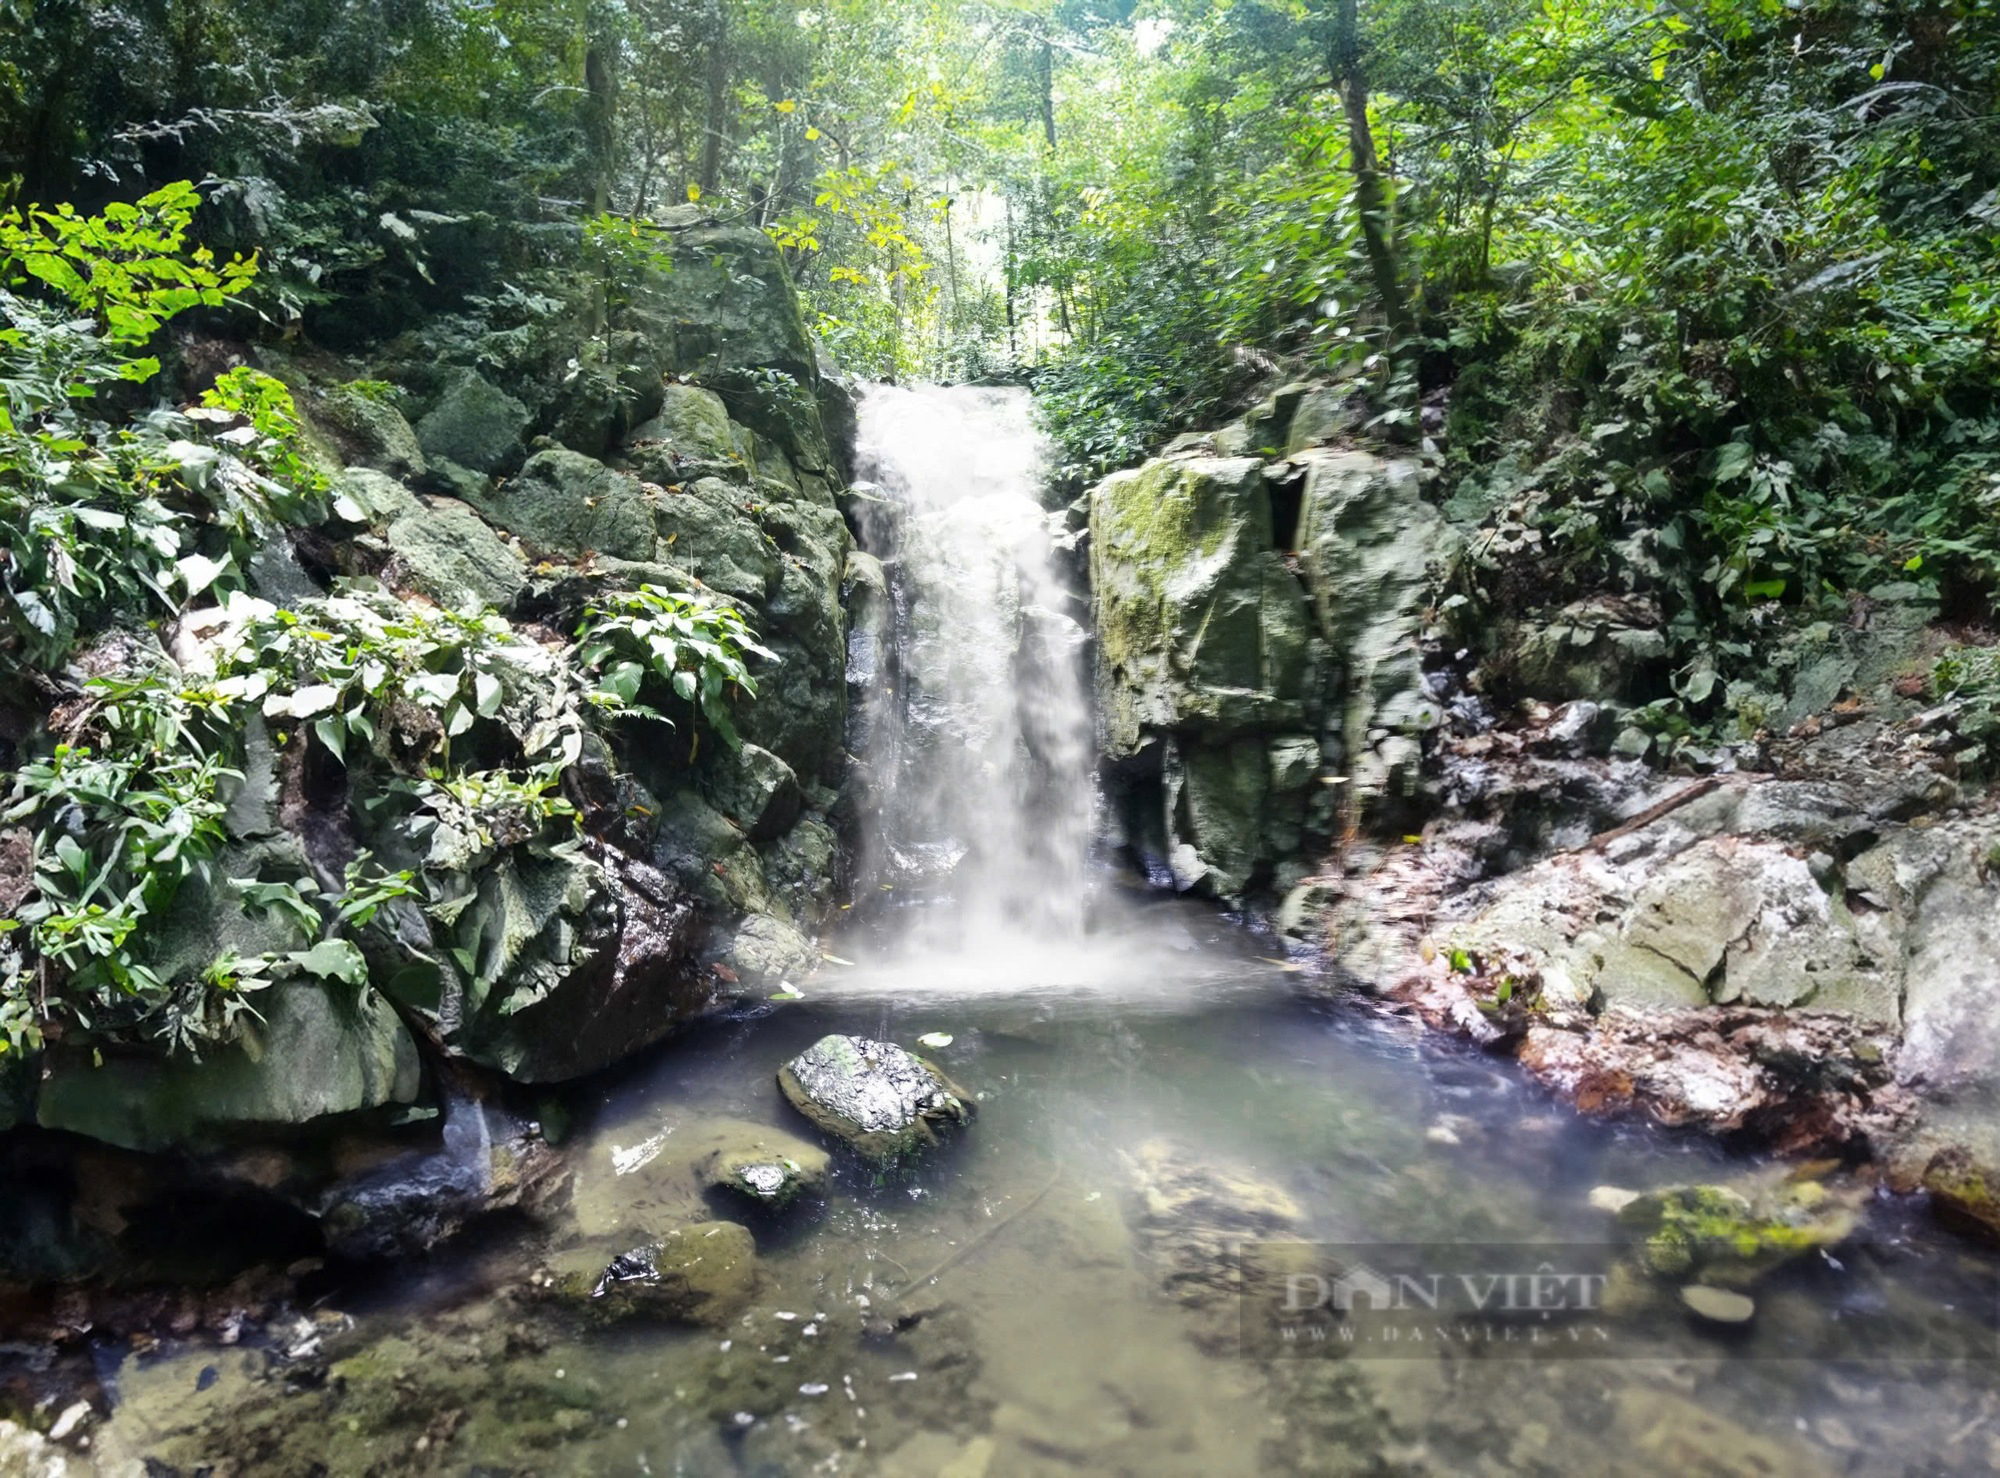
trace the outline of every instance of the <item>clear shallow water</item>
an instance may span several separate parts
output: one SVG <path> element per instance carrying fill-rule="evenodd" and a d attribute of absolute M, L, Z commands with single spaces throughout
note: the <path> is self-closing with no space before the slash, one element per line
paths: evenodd
<path fill-rule="evenodd" d="M 1195 1197 L 1157 1215 L 1163 1174 L 1291 1198 L 1303 1237 L 1342 1241 L 1588 1241 L 1608 1233 L 1588 1191 L 1731 1178 L 1747 1171 L 1704 1141 L 1578 1121 L 1500 1064 L 1452 1052 L 1366 1010 L 1303 1000 L 1292 976 L 1258 958 L 1262 943 L 1200 908 L 1112 899 L 1068 966 L 1031 942 L 993 957 L 983 984 L 956 955 L 948 994 L 917 960 L 854 936 L 805 999 L 712 1024 L 588 1095 L 572 1153 L 579 1179 L 570 1219 L 547 1234 L 499 1233 L 428 1268 L 333 1293 L 323 1354 L 290 1364 L 265 1351 L 185 1347 L 125 1363 L 102 1451 L 223 1472 L 638 1474 L 1835 1473 L 1968 1473 L 2000 1463 L 2000 1384 L 1991 1361 L 1911 1366 L 1766 1358 L 1842 1310 L 1901 1300 L 1972 1349 L 1993 1311 L 1946 1308 L 1979 1286 L 1980 1255 L 1933 1236 L 1884 1203 L 1837 1266 L 1816 1260 L 1766 1284 L 1749 1338 L 1730 1342 L 1669 1319 L 1662 1359 L 1521 1361 L 1440 1348 L 1414 1359 L 1245 1361 L 1230 1346 L 1230 1305 L 1169 1280 L 1214 1214 Z M 700 1215 L 673 1152 L 717 1118 L 803 1129 L 772 1082 L 777 1064 L 830 1030 L 894 1038 L 951 1033 L 937 1060 L 980 1100 L 978 1124 L 912 1178 L 885 1180 L 846 1164 L 823 1210 L 758 1229 L 762 1284 L 749 1312 L 725 1329 L 586 1328 L 521 1293 L 543 1246 Z M 912 1319 L 904 1331 L 866 1338 L 863 1321 Z M 651 1140 L 661 1145 L 651 1162 L 619 1174 Z"/>

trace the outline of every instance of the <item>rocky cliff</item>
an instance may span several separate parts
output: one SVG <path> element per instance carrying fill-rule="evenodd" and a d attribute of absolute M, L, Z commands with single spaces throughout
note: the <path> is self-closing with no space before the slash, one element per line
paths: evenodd
<path fill-rule="evenodd" d="M 361 360 L 205 346 L 203 353 L 253 357 L 291 385 L 329 485 L 326 521 L 276 537 L 254 563 L 249 604 L 192 610 L 173 631 L 121 633 L 78 658 L 79 676 L 165 662 L 185 686 L 223 681 L 231 642 L 303 640 L 346 651 L 355 666 L 450 639 L 473 679 L 462 708 L 399 700 L 424 669 L 341 679 L 390 695 L 345 717 L 328 685 L 271 691 L 240 732 L 240 762 L 220 790 L 220 855 L 183 885 L 145 963 L 164 981 L 199 977 L 217 961 L 273 959 L 305 967 L 246 998 L 254 1009 L 223 1042 L 178 1051 L 138 1030 L 73 1031 L 29 1063 L 0 1062 L 0 1128 L 28 1123 L 132 1150 L 194 1149 L 212 1174 L 248 1180 L 315 1215 L 398 1205 L 379 1184 L 360 1200 L 336 1138 L 371 1135 L 419 1181 L 445 1172 L 464 1205 L 510 1204 L 534 1127 L 487 1103 L 497 1082 L 555 1083 L 606 1068 L 727 997 L 768 994 L 817 964 L 812 934 L 836 904 L 841 845 L 836 820 L 845 756 L 843 577 L 851 541 L 834 496 L 846 487 L 854 411 L 845 385 L 820 359 L 777 251 L 760 231 L 713 225 L 688 213 L 619 247 L 616 282 L 565 315 L 418 328 Z M 560 675 L 580 620 L 639 591 L 741 622 L 760 647 L 739 690 L 671 685 L 599 722 L 600 692 Z M 354 897 L 354 878 L 409 877 L 355 914 L 353 943 L 293 953 L 295 899 Z M 517 794 L 497 779 L 544 743 L 558 762 Z M 470 1151 L 449 1123 L 492 1117 Z"/>
<path fill-rule="evenodd" d="M 1923 1189 L 1952 1225 L 2000 1237 L 2000 1071 L 1995 1070 L 2000 829 L 1990 793 L 1961 773 L 1982 719 L 1974 699 L 1938 695 L 1934 666 L 1971 660 L 1920 588 L 1890 585 L 1859 596 L 1848 628 L 1814 627 L 1768 693 L 1731 692 L 1737 711 L 1755 716 L 1740 742 L 1711 750 L 1680 743 L 1664 773 L 1647 703 L 1664 691 L 1666 643 L 1642 561 L 1629 566 L 1625 588 L 1581 593 L 1536 581 L 1538 550 L 1478 551 L 1427 494 L 1417 460 L 1367 444 L 1337 386 L 1289 388 L 1223 431 L 1181 437 L 1157 460 L 1107 479 L 1088 496 L 1102 738 L 1124 843 L 1161 883 L 1270 904 L 1277 924 L 1342 984 L 1501 1052 L 1590 1112 L 1632 1112 L 1806 1155 L 1840 1155 L 1896 1190 Z M 1499 570 L 1500 599 L 1468 603 L 1453 566 L 1469 554 Z"/>
<path fill-rule="evenodd" d="M 1158 460 L 1108 478 L 1088 495 L 1090 559 L 1098 639 L 1098 709 L 1123 840 L 1160 880 L 1229 900 L 1255 890 L 1286 890 L 1307 875 L 1335 832 L 1367 816 L 1387 823 L 1416 784 L 1422 735 L 1439 722 L 1440 708 L 1426 690 L 1419 640 L 1435 588 L 1448 568 L 1451 536 L 1441 515 L 1418 495 L 1418 464 L 1408 458 L 1327 442 L 1331 427 L 1325 393 L 1300 386 L 1281 391 L 1241 422 L 1215 434 L 1180 437 Z"/>

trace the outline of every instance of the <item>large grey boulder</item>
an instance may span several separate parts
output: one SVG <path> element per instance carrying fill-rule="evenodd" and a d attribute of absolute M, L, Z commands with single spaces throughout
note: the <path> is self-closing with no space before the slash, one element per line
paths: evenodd
<path fill-rule="evenodd" d="M 1099 641 L 1099 689 L 1108 755 L 1115 759 L 1135 753 L 1149 731 L 1180 729 L 1221 738 L 1258 729 L 1301 727 L 1313 698 L 1309 621 L 1304 592 L 1275 547 L 1270 494 L 1261 463 L 1252 458 L 1193 457 L 1160 460 L 1104 480 L 1091 494 L 1091 562 Z"/>
<path fill-rule="evenodd" d="M 415 1102 L 422 1079 L 416 1046 L 387 1000 L 370 990 L 299 978 L 271 986 L 257 1001 L 265 1021 L 247 1031 L 242 1041 L 195 1058 L 104 1049 L 100 1065 L 89 1052 L 51 1051 L 35 1114 L 40 1124 L 132 1149 L 155 1150 L 180 1145 L 217 1143 L 254 1133 L 292 1130 L 325 1118 Z"/>
<path fill-rule="evenodd" d="M 1236 897 L 1298 845 L 1307 791 L 1293 767 L 1294 736 L 1310 737 L 1320 713 L 1319 652 L 1304 589 L 1279 552 L 1270 485 L 1258 460 L 1195 455 L 1162 459 L 1106 479 L 1090 495 L 1091 567 L 1098 639 L 1097 692 L 1104 750 L 1114 762 L 1136 760 L 1155 747 L 1164 755 L 1158 815 L 1144 825 L 1161 837 L 1178 885 Z"/>
<path fill-rule="evenodd" d="M 553 448 L 534 455 L 517 475 L 474 497 L 473 502 L 488 519 L 518 536 L 527 547 L 541 556 L 575 560 L 589 553 L 641 561 L 653 558 L 657 541 L 653 501 L 635 477 L 614 471 L 593 458 L 571 450 Z"/>
<path fill-rule="evenodd" d="M 1438 706 L 1424 690 L 1421 642 L 1427 611 L 1458 541 L 1440 513 L 1421 499 L 1417 463 L 1356 451 L 1317 451 L 1300 458 L 1305 469 L 1297 544 L 1317 623 L 1336 665 L 1341 737 L 1353 796 L 1375 798 L 1412 780 L 1421 756 L 1421 734 L 1439 722 Z"/>
<path fill-rule="evenodd" d="M 475 372 L 468 371 L 455 381 L 416 427 L 418 439 L 425 456 L 489 475 L 508 471 L 519 461 L 522 444 L 531 423 L 531 414 L 524 403 L 491 384 Z"/>
<path fill-rule="evenodd" d="M 415 430 L 395 405 L 386 399 L 346 385 L 332 388 L 312 407 L 321 421 L 334 433 L 350 465 L 371 469 L 398 479 L 422 478 L 429 466 Z"/>
<path fill-rule="evenodd" d="M 755 227 L 710 224 L 696 211 L 666 212 L 658 239 L 673 253 L 672 271 L 645 273 L 635 286 L 625 312 L 630 322 L 660 347 L 670 368 L 684 375 L 705 378 L 732 370 L 773 369 L 811 388 L 818 385 L 816 350 L 782 257 L 768 235 Z"/>
<path fill-rule="evenodd" d="M 451 500 L 437 499 L 420 512 L 407 514 L 390 525 L 384 537 L 393 555 L 385 576 L 391 583 L 408 587 L 444 605 L 456 607 L 470 603 L 501 610 L 511 606 L 527 584 L 527 561 L 521 553 L 507 544 L 470 509 Z"/>
<path fill-rule="evenodd" d="M 940 1130 L 969 1123 L 975 1111 L 971 1098 L 931 1063 L 891 1043 L 831 1034 L 783 1066 L 777 1077 L 786 1099 L 817 1127 L 874 1163 L 893 1163 L 940 1142 Z"/>

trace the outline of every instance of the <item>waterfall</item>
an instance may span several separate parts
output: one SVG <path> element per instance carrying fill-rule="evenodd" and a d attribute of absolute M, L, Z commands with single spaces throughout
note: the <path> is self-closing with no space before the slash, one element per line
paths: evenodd
<path fill-rule="evenodd" d="M 1092 736 L 1077 597 L 1063 577 L 1052 518 L 1038 499 L 1042 452 L 1025 390 L 969 387 L 873 387 L 865 391 L 859 414 L 858 467 L 868 481 L 858 520 L 864 549 L 882 561 L 887 608 L 853 626 L 849 668 L 860 759 L 868 779 L 858 874 L 864 888 L 925 905 L 910 932 L 933 949 L 948 942 L 959 955 L 1076 938 L 1082 932 L 1094 804 Z"/>

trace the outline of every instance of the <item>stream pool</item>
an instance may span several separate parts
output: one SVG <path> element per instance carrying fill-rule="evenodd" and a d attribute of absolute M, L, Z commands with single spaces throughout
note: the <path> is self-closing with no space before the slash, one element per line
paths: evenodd
<path fill-rule="evenodd" d="M 569 1154 L 577 1177 L 570 1210 L 551 1227 L 499 1226 L 425 1265 L 333 1286 L 312 1321 L 251 1346 L 175 1345 L 105 1365 L 118 1404 L 94 1446 L 105 1471 L 211 1475 L 978 1474 L 1962 1474 L 2000 1468 L 1991 1261 L 1879 1197 L 1836 1257 L 1813 1252 L 1758 1285 L 1756 1318 L 1739 1330 L 1700 1324 L 1675 1305 L 1619 1318 L 1620 1331 L 1644 1330 L 1636 1355 L 1514 1359 L 1481 1345 L 1425 1341 L 1380 1359 L 1345 1352 L 1259 1360 L 1241 1352 L 1227 1246 L 1247 1229 L 1293 1242 L 1602 1245 L 1616 1230 L 1590 1193 L 1778 1174 L 1698 1139 L 1581 1120 L 1499 1062 L 1449 1048 L 1355 1002 L 1311 998 L 1259 937 L 1202 908 L 1112 890 L 1081 939 L 1055 948 L 989 934 L 979 953 L 901 954 L 856 925 L 804 996 L 714 1021 L 579 1096 Z M 531 1296 L 538 1259 L 562 1244 L 712 1216 L 674 1152 L 719 1118 L 809 1132 L 774 1086 L 776 1067 L 829 1031 L 897 1040 L 948 1033 L 934 1060 L 978 1099 L 978 1122 L 906 1177 L 840 1164 L 825 1204 L 757 1226 L 759 1283 L 748 1310 L 719 1328 L 594 1326 Z M 1826 1332 L 1887 1313 L 1923 1331 L 1917 1364 Z"/>

